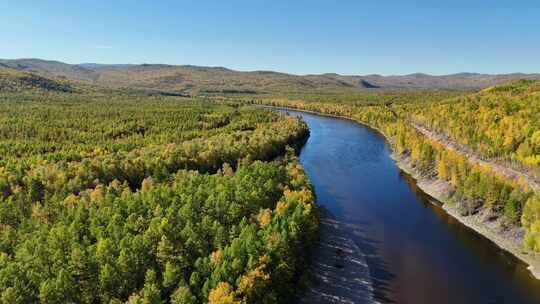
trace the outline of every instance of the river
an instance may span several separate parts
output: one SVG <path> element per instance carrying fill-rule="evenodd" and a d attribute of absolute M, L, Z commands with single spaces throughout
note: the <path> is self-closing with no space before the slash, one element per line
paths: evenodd
<path fill-rule="evenodd" d="M 405 303 L 409 304 L 482 303 L 540 303 L 540 281 L 533 278 L 523 263 L 485 238 L 446 214 L 442 208 L 420 190 L 413 179 L 398 168 L 383 137 L 374 130 L 350 121 L 307 113 L 287 110 L 292 115 L 301 116 L 309 126 L 311 134 L 300 154 L 300 160 L 315 189 L 318 203 L 322 210 L 322 235 L 320 245 L 315 249 L 311 271 L 314 277 L 311 287 L 300 296 L 301 302 L 308 303 L 322 302 L 327 303 Z"/>

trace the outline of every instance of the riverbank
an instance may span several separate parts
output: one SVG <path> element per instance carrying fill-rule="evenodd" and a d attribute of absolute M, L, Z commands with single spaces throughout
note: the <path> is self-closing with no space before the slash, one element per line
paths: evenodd
<path fill-rule="evenodd" d="M 437 201 L 439 206 L 444 209 L 447 213 L 464 225 L 490 240 L 503 250 L 509 252 L 523 262 L 528 265 L 528 269 L 536 279 L 540 279 L 540 255 L 524 249 L 522 245 L 524 230 L 520 227 L 506 227 L 501 218 L 491 219 L 485 212 L 481 211 L 473 215 L 465 216 L 461 215 L 457 207 L 458 203 L 451 199 L 451 185 L 447 182 L 439 179 L 429 178 L 422 175 L 412 166 L 409 158 L 404 156 L 399 156 L 392 152 L 392 157 L 400 169 L 414 178 L 418 187 L 425 193 Z"/>
<path fill-rule="evenodd" d="M 540 184 L 536 178 L 524 171 L 513 168 L 508 164 L 502 164 L 492 160 L 484 160 L 480 154 L 471 148 L 452 140 L 449 136 L 435 132 L 411 120 L 407 120 L 409 124 L 426 137 L 430 139 L 438 142 L 444 145 L 446 149 L 454 151 L 462 155 L 466 156 L 470 163 L 476 164 L 484 166 L 489 166 L 493 171 L 509 180 L 517 182 L 523 182 L 534 191 L 538 194 L 540 194 Z"/>
<path fill-rule="evenodd" d="M 500 248 L 510 253 L 527 265 L 530 272 L 535 278 L 540 280 L 540 254 L 529 251 L 522 247 L 524 233 L 523 228 L 514 226 L 512 227 L 505 225 L 501 217 L 494 219 L 485 212 L 481 211 L 474 215 L 462 216 L 458 210 L 457 205 L 464 202 L 454 202 L 451 198 L 450 192 L 452 188 L 450 184 L 443 180 L 430 178 L 423 176 L 411 165 L 412 163 L 407 157 L 401 156 L 392 151 L 392 157 L 400 169 L 413 177 L 416 181 L 418 187 L 425 193 L 434 199 L 443 209 L 448 214 L 464 225 L 491 241 Z M 350 118 L 337 115 L 323 113 L 291 107 L 279 107 L 264 105 L 258 105 L 264 107 L 299 111 L 329 117 L 344 119 L 357 123 L 376 131 L 388 142 L 391 141 L 382 131 L 369 125 Z"/>

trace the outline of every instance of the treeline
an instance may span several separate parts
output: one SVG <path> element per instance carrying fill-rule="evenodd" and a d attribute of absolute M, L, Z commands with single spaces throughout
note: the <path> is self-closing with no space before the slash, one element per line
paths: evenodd
<path fill-rule="evenodd" d="M 275 93 L 269 96 L 261 96 L 256 98 L 252 97 L 244 97 L 243 100 L 263 100 L 270 103 L 274 100 L 293 100 L 299 102 L 304 102 L 335 103 L 359 106 L 394 104 L 423 103 L 431 103 L 441 101 L 452 97 L 463 96 L 468 93 L 467 91 L 445 90 L 358 90 L 354 91 L 328 92 L 315 92 L 279 94 Z"/>
<path fill-rule="evenodd" d="M 436 112 L 439 102 L 443 105 L 446 103 L 458 105 L 461 98 L 446 101 L 437 101 L 427 105 L 421 102 L 413 103 L 404 103 L 396 107 L 385 104 L 365 106 L 346 103 L 342 104 L 333 100 L 317 102 L 303 101 L 284 99 L 263 99 L 249 101 L 252 103 L 294 108 L 349 118 L 375 128 L 384 133 L 397 156 L 406 157 L 419 172 L 428 177 L 438 178 L 449 183 L 452 189 L 450 199 L 457 204 L 463 215 L 473 214 L 483 210 L 491 213 L 491 217 L 503 217 L 509 225 L 515 225 L 524 227 L 526 234 L 524 240 L 524 246 L 540 253 L 540 198 L 524 182 L 511 180 L 499 174 L 488 166 L 481 166 L 468 162 L 465 156 L 449 150 L 437 142 L 429 139 L 424 136 L 408 123 L 406 114 L 409 107 L 417 109 L 435 109 L 429 111 L 433 115 L 431 121 L 435 124 L 439 118 L 443 121 L 449 117 L 443 112 Z M 471 126 L 462 121 L 463 127 Z M 500 115 L 499 119 L 505 119 L 505 115 Z M 529 126 L 537 122 L 529 122 Z M 534 119 L 530 115 L 527 119 Z M 514 92 L 518 97 L 520 93 Z M 531 101 L 527 99 L 523 103 Z"/>
<path fill-rule="evenodd" d="M 290 300 L 308 251 L 317 236 L 318 220 L 311 186 L 288 146 L 299 145 L 309 133 L 307 126 L 300 120 L 268 111 L 209 103 L 199 99 L 118 95 L 91 95 L 61 94 L 48 96 L 4 94 L 0 114 L 0 298 L 2 303 L 207 303 L 282 303 Z"/>

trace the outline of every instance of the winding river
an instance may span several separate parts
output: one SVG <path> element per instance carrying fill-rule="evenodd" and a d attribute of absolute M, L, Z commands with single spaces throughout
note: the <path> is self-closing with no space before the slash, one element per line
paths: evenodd
<path fill-rule="evenodd" d="M 303 118 L 310 127 L 311 135 L 301 152 L 300 159 L 316 190 L 317 200 L 322 210 L 322 235 L 320 243 L 314 254 L 311 272 L 313 277 L 311 286 L 300 298 L 303 303 L 410 303 L 414 304 L 475 303 L 540 303 L 540 281 L 533 278 L 524 264 L 486 239 L 449 216 L 429 197 L 416 187 L 415 180 L 399 170 L 383 137 L 373 130 L 350 121 L 301 112 L 281 110 Z"/>

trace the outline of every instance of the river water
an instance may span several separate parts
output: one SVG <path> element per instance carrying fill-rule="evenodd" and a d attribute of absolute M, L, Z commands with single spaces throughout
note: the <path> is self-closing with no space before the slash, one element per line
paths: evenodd
<path fill-rule="evenodd" d="M 313 302 L 360 303 L 367 302 L 420 304 L 469 303 L 540 303 L 540 281 L 533 278 L 526 268 L 525 264 L 448 215 L 417 187 L 413 179 L 399 170 L 383 137 L 373 130 L 350 121 L 295 111 L 286 111 L 293 115 L 302 117 L 310 127 L 311 135 L 300 154 L 300 159 L 315 188 L 318 203 L 323 211 L 322 221 L 327 227 L 323 227 L 322 243 L 326 242 L 331 251 L 318 248 L 314 255 L 314 273 L 326 273 L 312 289 L 320 289 L 319 295 L 308 294 L 304 297 Z M 327 258 L 351 260 L 353 262 L 323 262 Z M 335 243 L 336 239 L 344 244 L 344 249 L 338 249 Z M 333 240 L 326 240 L 339 233 L 343 234 Z M 340 225 L 327 229 L 328 223 Z"/>

